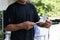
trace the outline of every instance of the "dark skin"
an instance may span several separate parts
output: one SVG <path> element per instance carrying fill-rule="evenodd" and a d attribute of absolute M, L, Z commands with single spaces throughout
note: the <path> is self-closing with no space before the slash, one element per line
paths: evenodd
<path fill-rule="evenodd" d="M 22 29 L 28 30 L 32 28 L 33 28 L 36 23 L 28 21 L 25 22 L 17 24 L 10 24 L 6 26 L 8 27 L 5 27 L 5 31 L 16 31 Z M 51 22 L 48 18 L 45 23 L 39 23 L 38 26 L 48 28 L 51 26 Z M 18 3 L 22 4 L 26 4 L 27 0 L 18 0 Z M 49 20 L 49 21 L 48 22 L 48 20 Z"/>

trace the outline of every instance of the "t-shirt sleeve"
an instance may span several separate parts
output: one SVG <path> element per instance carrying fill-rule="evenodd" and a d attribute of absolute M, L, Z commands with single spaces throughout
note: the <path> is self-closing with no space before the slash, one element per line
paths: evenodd
<path fill-rule="evenodd" d="M 34 22 L 38 22 L 40 18 L 38 15 L 38 13 L 34 5 L 32 3 L 32 7 L 34 12 Z"/>
<path fill-rule="evenodd" d="M 4 29 L 8 24 L 12 24 L 13 22 L 13 9 L 12 11 L 13 8 L 9 6 L 5 12 L 3 12 L 3 16 L 4 22 L 3 20 L 4 25 Z"/>
<path fill-rule="evenodd" d="M 38 22 L 40 18 L 39 19 L 38 13 L 35 7 L 34 12 L 34 18 L 35 22 Z"/>

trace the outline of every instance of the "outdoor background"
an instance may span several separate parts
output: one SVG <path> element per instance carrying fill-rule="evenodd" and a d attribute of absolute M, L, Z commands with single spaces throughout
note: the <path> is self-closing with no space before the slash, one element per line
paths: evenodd
<path fill-rule="evenodd" d="M 0 10 L 0 40 L 1 40 L 2 36 L 2 12 Z"/>
<path fill-rule="evenodd" d="M 31 4 L 32 2 L 34 6 L 35 5 L 36 8 L 39 16 L 44 16 L 45 13 L 49 13 L 49 15 L 52 19 L 55 18 L 60 18 L 60 0 L 30 0 Z M 2 36 L 2 11 L 4 10 L 1 10 L 0 13 L 0 40 L 1 40 Z"/>

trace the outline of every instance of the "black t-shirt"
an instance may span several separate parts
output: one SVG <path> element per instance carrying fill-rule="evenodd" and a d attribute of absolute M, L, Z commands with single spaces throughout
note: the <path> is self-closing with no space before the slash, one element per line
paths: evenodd
<path fill-rule="evenodd" d="M 37 12 L 35 8 L 32 4 L 28 3 L 27 3 L 23 5 L 24 4 L 18 4 L 20 3 L 16 2 L 14 3 L 9 6 L 4 14 L 4 27 L 5 27 L 9 24 L 18 24 L 26 21 L 37 22 L 39 19 Z M 11 40 L 34 40 L 34 28 L 33 28 L 29 30 L 24 30 L 24 29 L 16 31 L 11 33 Z"/>

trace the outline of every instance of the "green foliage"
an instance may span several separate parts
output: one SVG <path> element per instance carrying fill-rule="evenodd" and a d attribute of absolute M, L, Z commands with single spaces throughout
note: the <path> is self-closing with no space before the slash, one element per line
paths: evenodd
<path fill-rule="evenodd" d="M 2 39 L 2 30 L 0 30 L 0 39 Z"/>
<path fill-rule="evenodd" d="M 38 15 L 41 16 L 42 16 L 46 13 L 52 12 L 51 13 L 53 14 L 52 17 L 56 17 L 60 17 L 59 12 L 60 14 L 60 0 L 33 0 L 33 4 L 34 4 L 38 12 Z M 58 16 L 56 16 L 56 15 L 57 15 Z"/>
<path fill-rule="evenodd" d="M 2 11 L 0 11 L 0 38 L 2 38 Z"/>
<path fill-rule="evenodd" d="M 35 5 L 39 14 L 37 15 L 41 16 L 45 15 L 44 14 L 50 11 L 52 11 L 52 10 L 54 7 L 55 6 L 49 3 L 45 3 L 45 0 L 37 0 L 39 1 L 34 0 L 33 4 Z"/>

